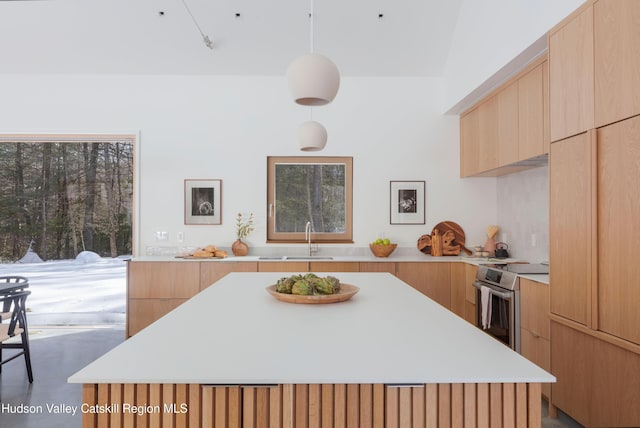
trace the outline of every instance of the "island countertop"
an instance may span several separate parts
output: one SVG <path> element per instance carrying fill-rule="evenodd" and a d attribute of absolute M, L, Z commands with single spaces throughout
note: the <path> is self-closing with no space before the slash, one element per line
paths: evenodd
<path fill-rule="evenodd" d="M 174 383 L 225 384 L 368 383 L 403 384 L 444 383 L 546 383 L 556 381 L 553 376 L 388 273 L 340 273 L 333 274 L 343 282 L 361 287 L 359 293 L 346 302 L 321 305 L 290 304 L 277 301 L 265 289 L 287 273 L 231 273 L 69 378 L 70 383 Z"/>

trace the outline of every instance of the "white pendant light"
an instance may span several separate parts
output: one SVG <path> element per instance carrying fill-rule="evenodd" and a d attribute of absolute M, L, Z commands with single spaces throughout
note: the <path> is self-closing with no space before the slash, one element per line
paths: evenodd
<path fill-rule="evenodd" d="M 300 146 L 300 150 L 305 151 L 320 151 L 325 147 L 327 140 L 327 132 L 323 125 L 315 121 L 311 120 L 301 124 L 298 130 L 298 138 Z"/>
<path fill-rule="evenodd" d="M 328 104 L 334 99 L 338 91 L 340 83 L 340 75 L 337 66 L 326 56 L 314 53 L 313 31 L 314 13 L 313 0 L 310 0 L 310 53 L 301 56 L 295 59 L 289 66 L 287 70 L 287 77 L 292 94 L 296 103 L 307 106 L 319 106 Z"/>

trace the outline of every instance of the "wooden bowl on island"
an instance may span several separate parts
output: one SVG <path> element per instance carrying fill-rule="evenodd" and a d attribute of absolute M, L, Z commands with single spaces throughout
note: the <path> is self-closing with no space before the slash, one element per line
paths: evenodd
<path fill-rule="evenodd" d="M 392 243 L 387 245 L 381 244 L 369 244 L 369 246 L 373 254 L 377 257 L 387 257 L 396 249 L 397 245 L 398 244 Z"/>

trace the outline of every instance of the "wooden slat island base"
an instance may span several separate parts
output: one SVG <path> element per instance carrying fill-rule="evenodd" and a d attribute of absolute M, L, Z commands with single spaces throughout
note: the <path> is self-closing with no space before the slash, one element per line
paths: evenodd
<path fill-rule="evenodd" d="M 277 428 L 300 427 L 386 427 L 390 428 L 443 427 L 541 427 L 541 385 L 537 383 L 455 383 L 449 384 L 404 385 L 364 384 L 300 384 L 239 386 L 187 384 L 83 384 L 83 428 L 140 428 L 144 427 L 165 428 L 200 427 L 204 428 L 261 427 Z"/>

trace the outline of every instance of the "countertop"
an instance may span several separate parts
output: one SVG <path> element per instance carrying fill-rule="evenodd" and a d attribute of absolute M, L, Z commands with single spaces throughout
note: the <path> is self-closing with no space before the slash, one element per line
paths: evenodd
<path fill-rule="evenodd" d="M 359 286 L 360 292 L 346 302 L 323 305 L 304 305 L 279 302 L 266 292 L 265 287 L 276 282 L 283 273 L 231 273 L 69 378 L 69 383 L 171 383 L 252 384 L 309 383 L 382 383 L 391 384 L 416 383 L 555 382 L 554 377 L 485 333 L 455 315 L 389 273 L 341 273 L 334 273 L 342 282 Z"/>
<path fill-rule="evenodd" d="M 173 256 L 145 256 L 135 257 L 130 260 L 140 262 L 156 262 L 179 261 L 189 262 L 194 261 L 200 261 L 216 263 L 235 262 L 285 262 L 306 261 L 329 262 L 463 262 L 477 266 L 483 264 L 523 262 L 519 259 L 512 258 L 506 259 L 484 258 L 477 258 L 465 256 L 450 256 L 434 257 L 430 255 L 426 255 L 414 250 L 415 251 L 406 251 L 399 254 L 394 253 L 387 257 L 376 257 L 372 254 L 348 255 L 327 255 L 331 260 L 321 258 L 301 260 L 286 260 L 281 257 L 261 256 L 240 256 L 242 257 L 231 256 L 219 259 L 213 258 L 194 258 L 186 259 Z M 525 278 L 548 285 L 549 285 L 549 275 L 539 274 L 519 274 L 520 277 Z"/>

